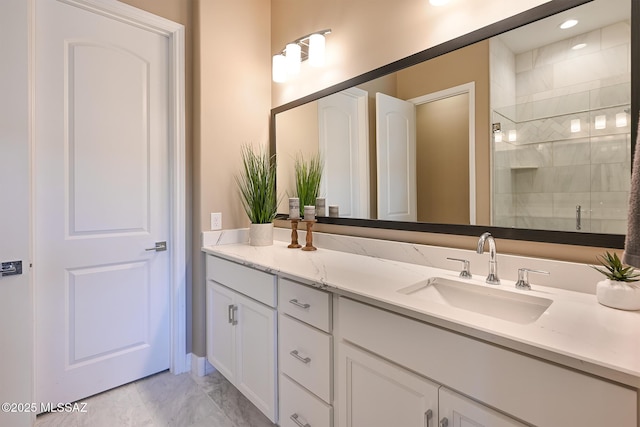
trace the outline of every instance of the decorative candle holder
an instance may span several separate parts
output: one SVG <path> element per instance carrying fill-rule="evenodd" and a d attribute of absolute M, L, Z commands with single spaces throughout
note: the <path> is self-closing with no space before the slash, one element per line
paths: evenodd
<path fill-rule="evenodd" d="M 291 235 L 291 244 L 288 245 L 288 248 L 299 248 L 303 247 L 298 243 L 298 234 L 297 232 L 298 224 L 300 220 L 292 217 L 291 222 L 291 226 L 292 230 Z"/>
<path fill-rule="evenodd" d="M 306 223 L 306 245 L 301 249 L 304 251 L 313 251 L 317 250 L 317 248 L 313 246 L 313 242 L 312 229 L 313 225 L 316 221 L 315 219 L 313 220 L 304 220 L 302 221 Z"/>

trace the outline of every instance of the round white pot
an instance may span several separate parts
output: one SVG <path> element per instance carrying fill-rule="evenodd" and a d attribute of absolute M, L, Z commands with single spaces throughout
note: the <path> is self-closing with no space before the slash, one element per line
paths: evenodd
<path fill-rule="evenodd" d="M 268 246 L 273 244 L 273 231 L 274 227 L 273 223 L 259 224 L 255 224 L 251 223 L 249 230 L 249 242 L 251 246 Z"/>
<path fill-rule="evenodd" d="M 610 307 L 623 310 L 640 310 L 640 282 L 627 282 L 613 281 L 608 278 L 597 283 L 596 293 L 598 301 L 601 304 Z"/>

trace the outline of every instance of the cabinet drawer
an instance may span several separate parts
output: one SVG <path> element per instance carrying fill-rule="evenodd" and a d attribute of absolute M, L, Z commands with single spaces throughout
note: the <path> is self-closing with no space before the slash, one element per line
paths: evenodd
<path fill-rule="evenodd" d="M 330 306 L 331 296 L 329 293 L 314 289 L 308 286 L 302 285 L 286 279 L 280 279 L 279 284 L 279 312 L 287 314 L 326 332 L 331 332 L 330 317 Z"/>
<path fill-rule="evenodd" d="M 332 408 L 324 402 L 313 395 L 290 379 L 285 375 L 280 375 L 280 408 L 279 410 L 281 427 L 300 427 L 300 425 L 307 425 L 311 427 L 332 427 Z M 298 424 L 293 420 L 297 420 L 300 424 Z"/>
<path fill-rule="evenodd" d="M 331 336 L 319 331 L 285 315 L 279 315 L 279 361 L 281 371 L 322 399 L 326 402 L 331 402 Z"/>
<path fill-rule="evenodd" d="M 207 255 L 206 259 L 206 272 L 207 280 L 212 280 L 271 307 L 276 307 L 277 300 L 276 295 L 276 276 L 241 265 L 237 263 L 219 258 L 211 255 Z"/>

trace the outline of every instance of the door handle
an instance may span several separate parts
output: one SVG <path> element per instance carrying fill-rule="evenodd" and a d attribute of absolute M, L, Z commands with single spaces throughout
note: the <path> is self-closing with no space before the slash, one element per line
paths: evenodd
<path fill-rule="evenodd" d="M 166 241 L 162 241 L 160 242 L 155 242 L 155 246 L 152 248 L 148 248 L 144 250 L 146 251 L 154 251 L 159 252 L 168 250 L 167 249 L 167 245 Z"/>

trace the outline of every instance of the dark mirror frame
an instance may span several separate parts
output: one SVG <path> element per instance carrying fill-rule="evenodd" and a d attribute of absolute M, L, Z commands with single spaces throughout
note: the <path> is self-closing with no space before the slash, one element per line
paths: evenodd
<path fill-rule="evenodd" d="M 270 119 L 270 152 L 273 156 L 276 152 L 276 114 L 346 89 L 369 81 L 478 42 L 592 1 L 593 0 L 553 0 L 534 8 L 394 62 L 325 89 L 272 109 Z M 622 249 L 624 244 L 625 235 L 570 232 L 498 227 L 482 225 L 462 225 L 345 218 L 317 217 L 319 223 L 361 227 L 457 235 L 478 236 L 487 230 L 497 238 L 527 241 Z M 640 76 L 634 76 L 640 69 L 640 30 L 634 30 L 633 23 L 640 22 L 640 0 L 631 0 L 631 139 L 631 157 L 635 152 L 640 104 Z M 286 219 L 287 215 L 279 215 L 277 218 Z"/>

